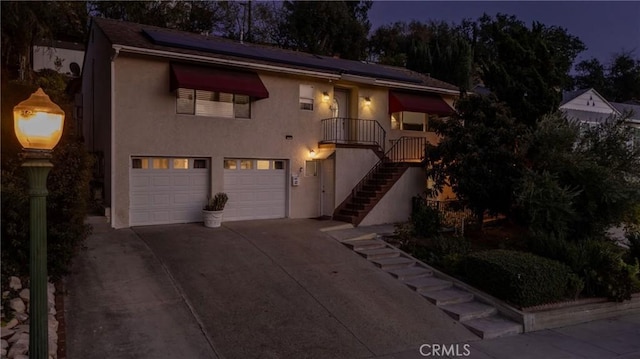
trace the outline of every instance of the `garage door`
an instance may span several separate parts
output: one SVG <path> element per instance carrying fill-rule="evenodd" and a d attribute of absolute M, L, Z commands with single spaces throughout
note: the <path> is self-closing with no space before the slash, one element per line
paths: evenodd
<path fill-rule="evenodd" d="M 282 160 L 229 159 L 224 159 L 224 190 L 228 195 L 229 199 L 224 211 L 223 221 L 258 219 L 284 218 L 286 205 L 286 161 Z"/>
<path fill-rule="evenodd" d="M 195 158 L 139 157 L 132 157 L 131 162 L 130 201 L 130 226 L 142 225 L 199 222 L 203 221 L 201 211 L 209 193 L 209 159 Z"/>

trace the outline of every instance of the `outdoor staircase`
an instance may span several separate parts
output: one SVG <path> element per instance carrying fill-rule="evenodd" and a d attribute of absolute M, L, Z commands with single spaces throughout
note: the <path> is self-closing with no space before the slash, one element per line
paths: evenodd
<path fill-rule="evenodd" d="M 419 166 L 423 155 L 427 139 L 423 137 L 411 137 L 405 136 L 398 139 L 384 155 L 380 155 L 381 151 L 377 153 L 380 159 L 352 190 L 345 200 L 336 208 L 333 214 L 333 219 L 349 223 L 357 226 L 411 166 Z"/>
<path fill-rule="evenodd" d="M 375 234 L 368 237 L 340 240 L 343 244 L 350 248 L 415 291 L 483 339 L 487 339 L 518 334 L 523 331 L 523 325 L 515 322 L 501 315 L 496 308 L 455 284 L 450 280 L 439 278 L 432 269 L 385 242 L 376 238 Z"/>
<path fill-rule="evenodd" d="M 406 163 L 400 163 L 387 161 L 383 161 L 367 179 L 357 191 L 353 191 L 341 205 L 335 210 L 333 218 L 336 220 L 350 223 L 357 226 L 402 176 L 410 166 Z"/>

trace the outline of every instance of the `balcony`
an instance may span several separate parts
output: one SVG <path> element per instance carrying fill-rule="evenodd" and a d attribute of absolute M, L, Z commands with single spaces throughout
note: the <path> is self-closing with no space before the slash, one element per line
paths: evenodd
<path fill-rule="evenodd" d="M 372 146 L 380 151 L 384 151 L 385 145 L 386 132 L 378 122 L 374 120 L 370 120 L 347 118 L 328 118 L 322 120 L 322 138 L 319 144 L 326 144 L 347 145 L 368 147 Z"/>

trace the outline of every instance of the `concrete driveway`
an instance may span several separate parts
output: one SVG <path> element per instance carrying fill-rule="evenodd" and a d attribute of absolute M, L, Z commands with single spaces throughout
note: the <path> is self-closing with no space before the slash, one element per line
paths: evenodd
<path fill-rule="evenodd" d="M 150 358 L 174 357 L 195 358 L 325 358 L 418 357 L 420 344 L 459 343 L 477 340 L 476 336 L 404 285 L 319 230 L 338 223 L 327 221 L 285 219 L 226 223 L 219 229 L 206 228 L 199 224 L 152 226 L 121 230 L 106 230 L 91 237 L 88 242 L 89 252 L 80 258 L 67 285 L 70 292 L 67 304 L 68 358 Z M 125 350 L 114 351 L 123 340 Z"/>

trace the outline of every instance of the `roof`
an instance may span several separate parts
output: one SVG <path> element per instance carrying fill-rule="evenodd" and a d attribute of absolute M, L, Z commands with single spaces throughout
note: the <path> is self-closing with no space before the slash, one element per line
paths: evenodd
<path fill-rule="evenodd" d="M 312 71 L 332 75 L 342 76 L 356 81 L 370 79 L 404 84 L 413 86 L 433 88 L 457 92 L 459 87 L 404 68 L 389 66 L 317 55 L 262 45 L 239 42 L 214 36 L 198 34 L 105 18 L 93 17 L 92 22 L 100 28 L 112 45 L 117 45 L 146 50 L 153 50 L 171 53 L 196 56 L 200 58 L 238 60 L 252 63 Z M 181 46 L 175 46 L 179 42 Z"/>
<path fill-rule="evenodd" d="M 41 39 L 40 41 L 35 41 L 34 46 L 48 47 L 55 48 L 82 51 L 86 50 L 84 44 L 80 43 L 66 41 Z"/>
<path fill-rule="evenodd" d="M 562 100 L 560 104 L 560 106 L 561 106 L 569 102 L 579 96 L 587 92 L 593 88 L 587 88 L 585 89 L 581 89 L 573 91 L 567 91 L 563 92 L 562 96 Z"/>
<path fill-rule="evenodd" d="M 619 103 L 611 102 L 610 104 L 618 111 L 621 113 L 625 113 L 629 112 L 630 114 L 630 120 L 635 121 L 636 121 L 640 120 L 640 105 L 637 105 L 625 103 Z"/>

